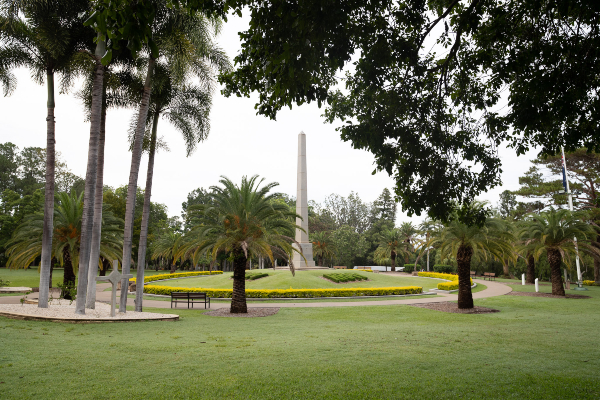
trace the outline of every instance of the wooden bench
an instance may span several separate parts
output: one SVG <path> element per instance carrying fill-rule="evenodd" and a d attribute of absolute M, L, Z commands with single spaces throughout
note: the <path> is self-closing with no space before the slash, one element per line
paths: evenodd
<path fill-rule="evenodd" d="M 347 269 L 347 267 L 345 266 L 335 266 L 332 268 L 337 269 Z"/>
<path fill-rule="evenodd" d="M 491 281 L 492 279 L 495 280 L 495 273 L 492 273 L 484 272 L 483 277 L 485 281 L 487 279 Z"/>
<path fill-rule="evenodd" d="M 177 302 L 187 302 L 188 306 L 188 310 L 190 308 L 190 304 L 192 304 L 192 309 L 194 303 L 200 303 L 204 302 L 205 308 L 210 308 L 210 299 L 205 292 L 171 292 L 171 308 L 173 308 L 173 302 L 177 308 Z"/>
<path fill-rule="evenodd" d="M 470 271 L 470 274 L 471 278 L 477 277 L 476 276 L 476 271 Z"/>

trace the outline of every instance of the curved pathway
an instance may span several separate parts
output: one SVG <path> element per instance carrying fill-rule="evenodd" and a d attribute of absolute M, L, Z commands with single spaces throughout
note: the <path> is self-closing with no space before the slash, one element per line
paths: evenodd
<path fill-rule="evenodd" d="M 284 308 L 341 307 L 415 304 L 454 301 L 458 299 L 457 294 L 438 293 L 436 297 L 428 298 L 412 297 L 398 300 L 394 299 L 361 301 L 349 301 L 345 302 L 339 301 L 326 301 L 294 302 L 290 300 L 278 303 L 256 302 L 248 303 L 248 307 L 257 308 L 275 307 Z M 473 279 L 475 283 L 486 285 L 487 289 L 473 294 L 473 299 L 478 299 L 497 296 L 504 295 L 512 291 L 511 286 L 500 283 Z M 110 302 L 111 291 L 103 291 L 111 285 L 109 284 L 97 284 L 97 300 L 103 302 Z M 144 308 L 170 308 L 170 302 L 159 300 L 150 300 L 144 299 L 143 304 Z M 0 299 L 0 304 L 19 304 L 22 296 L 2 296 Z M 213 309 L 230 307 L 230 303 L 226 302 L 213 302 L 210 307 Z M 33 293 L 27 296 L 30 299 L 37 299 L 38 293 Z M 128 306 L 134 306 L 133 298 L 128 298 Z M 175 309 L 187 309 L 187 306 L 181 306 Z M 199 304 L 198 309 L 203 310 Z"/>

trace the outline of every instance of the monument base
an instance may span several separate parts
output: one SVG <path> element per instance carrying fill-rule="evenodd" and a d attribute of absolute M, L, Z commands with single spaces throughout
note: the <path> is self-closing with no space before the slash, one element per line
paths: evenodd
<path fill-rule="evenodd" d="M 300 271 L 319 270 L 325 270 L 329 269 L 328 267 L 314 266 L 310 267 L 304 267 L 296 268 L 295 266 L 295 271 Z M 275 268 L 278 270 L 289 270 L 289 266 L 284 266 L 280 267 Z"/>

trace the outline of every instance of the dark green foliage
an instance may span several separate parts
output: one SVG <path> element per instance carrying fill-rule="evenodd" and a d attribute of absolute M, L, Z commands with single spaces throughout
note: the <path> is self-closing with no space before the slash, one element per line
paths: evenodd
<path fill-rule="evenodd" d="M 334 282 L 338 283 L 355 282 L 359 281 L 368 280 L 367 277 L 358 273 L 353 273 L 349 272 L 343 273 L 339 273 L 329 273 L 323 274 L 323 277 Z"/>
<path fill-rule="evenodd" d="M 412 272 L 416 270 L 416 265 L 414 264 L 404 264 L 403 268 L 404 266 L 403 272 Z"/>
<path fill-rule="evenodd" d="M 10 282 L 10 281 L 0 279 L 0 287 L 2 287 L 9 286 Z"/>
<path fill-rule="evenodd" d="M 268 273 L 256 272 L 246 272 L 245 277 L 246 280 L 255 280 L 269 276 L 269 274 Z"/>
<path fill-rule="evenodd" d="M 448 274 L 452 273 L 456 273 L 456 268 L 450 265 L 434 265 L 433 267 L 433 271 L 439 273 L 448 273 Z"/>
<path fill-rule="evenodd" d="M 241 34 L 242 48 L 236 59 L 237 71 L 222 77 L 225 95 L 249 95 L 254 91 L 259 93 L 257 112 L 273 119 L 281 108 L 312 101 L 329 106 L 325 113 L 328 122 L 338 122 L 342 139 L 374 154 L 377 171 L 385 171 L 396 180 L 395 192 L 409 216 L 427 211 L 434 218 L 447 220 L 457 205 L 471 202 L 480 193 L 500 184 L 501 163 L 497 148 L 508 143 L 519 155 L 538 145 L 544 154 L 556 154 L 563 144 L 569 151 L 578 147 L 600 148 L 598 97 L 600 66 L 600 32 L 597 28 L 600 9 L 596 2 L 554 1 L 436 1 L 334 1 L 243 0 L 229 2 L 238 7 L 246 6 L 252 15 L 249 29 Z M 461 223 L 482 225 L 486 213 L 480 210 L 476 213 L 459 213 Z M 339 83 L 340 71 L 357 54 L 350 72 L 345 77 L 346 91 L 330 91 Z M 509 107 L 503 107 L 508 96 Z"/>

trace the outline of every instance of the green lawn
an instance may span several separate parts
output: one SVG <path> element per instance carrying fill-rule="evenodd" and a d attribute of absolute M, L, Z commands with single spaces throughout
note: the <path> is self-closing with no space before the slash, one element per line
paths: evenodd
<path fill-rule="evenodd" d="M 0 268 L 0 279 L 9 281 L 11 287 L 39 287 L 39 273 L 37 267 L 32 268 L 15 270 L 4 268 Z M 56 287 L 56 283 L 62 283 L 64 270 L 62 268 L 58 269 L 53 269 L 53 278 L 52 276 L 53 287 Z M 146 276 L 168 273 L 168 271 L 154 271 L 146 270 L 145 272 Z M 136 270 L 131 271 L 135 277 Z"/>
<path fill-rule="evenodd" d="M 369 277 L 369 281 L 353 282 L 338 284 L 322 278 L 323 273 L 332 272 L 327 270 L 311 271 L 297 271 L 294 277 L 289 271 L 279 270 L 265 270 L 270 276 L 253 281 L 246 281 L 246 289 L 290 289 L 347 288 L 387 287 L 420 286 L 425 291 L 431 288 L 436 288 L 440 280 L 406 276 L 392 276 L 367 272 L 355 272 Z M 233 284 L 231 271 L 220 275 L 202 276 L 157 282 L 153 282 L 149 284 L 179 287 L 193 287 L 227 289 L 231 289 Z"/>
<path fill-rule="evenodd" d="M 0 385 L 3 399 L 77 398 L 82 399 L 169 399 L 173 398 L 244 399 L 591 399 L 600 399 L 600 339 L 597 333 L 600 325 L 600 287 L 591 287 L 588 293 L 592 299 L 562 299 L 508 296 L 476 300 L 476 305 L 500 309 L 500 313 L 477 315 L 449 314 L 407 306 L 392 306 L 282 309 L 274 316 L 262 318 L 220 318 L 204 316 L 202 311 L 179 310 L 180 322 L 149 322 L 77 325 L 0 319 Z"/>

